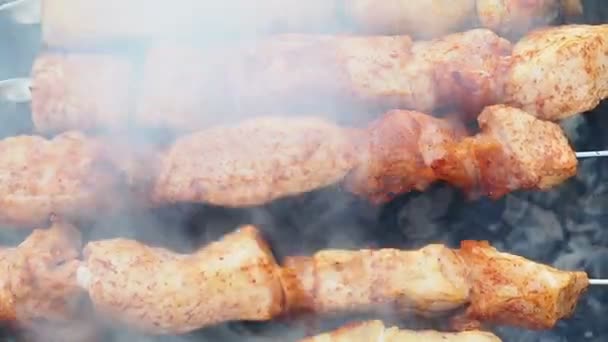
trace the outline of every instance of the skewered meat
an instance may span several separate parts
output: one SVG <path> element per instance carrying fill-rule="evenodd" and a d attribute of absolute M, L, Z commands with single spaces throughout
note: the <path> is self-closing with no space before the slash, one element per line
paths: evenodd
<path fill-rule="evenodd" d="M 46 53 L 39 57 L 32 72 L 32 113 L 37 130 L 46 132 L 97 127 L 113 127 L 133 123 L 146 127 L 156 127 L 190 131 L 221 123 L 232 122 L 254 115 L 291 113 L 295 114 L 323 112 L 337 118 L 344 112 L 351 112 L 348 121 L 361 122 L 361 112 L 405 108 L 427 111 L 447 107 L 476 113 L 488 104 L 496 103 L 503 88 L 497 76 L 507 64 L 512 44 L 487 30 L 477 29 L 429 41 L 412 42 L 408 36 L 379 36 L 367 37 L 287 35 L 270 37 L 251 44 L 242 44 L 229 48 L 217 48 L 217 53 L 171 44 L 161 44 L 147 51 L 140 80 L 123 58 L 81 53 L 68 54 Z M 128 95 L 136 85 L 141 87 L 139 92 Z"/>
<path fill-rule="evenodd" d="M 324 313 L 359 311 L 379 306 L 388 306 L 398 311 L 413 311 L 419 314 L 432 315 L 467 306 L 466 313 L 454 321 L 458 328 L 477 326 L 476 321 L 514 325 L 534 329 L 550 328 L 559 320 L 572 314 L 579 297 L 589 284 L 586 274 L 581 272 L 564 272 L 508 254 L 499 252 L 485 243 L 464 241 L 460 250 L 453 250 L 441 245 L 430 245 L 416 251 L 403 251 L 392 249 L 349 251 L 343 250 L 331 250 L 319 252 L 312 257 L 294 257 L 286 259 L 283 274 L 287 302 L 291 310 Z"/>
<path fill-rule="evenodd" d="M 542 121 L 518 109 L 496 104 L 486 108 L 478 118 L 482 133 L 459 140 L 459 133 L 448 128 L 441 120 L 416 113 L 394 110 L 370 126 L 368 133 L 368 146 L 359 165 L 344 182 L 349 190 L 378 202 L 389 200 L 396 195 L 415 189 L 422 190 L 434 180 L 440 179 L 463 189 L 472 196 L 482 194 L 497 198 L 517 189 L 547 189 L 560 183 L 575 175 L 577 167 L 577 159 L 559 126 L 553 123 Z"/>
<path fill-rule="evenodd" d="M 463 241 L 458 254 L 468 266 L 468 280 L 471 284 L 470 303 L 465 314 L 466 319 L 495 322 L 523 327 L 531 329 L 543 329 L 553 327 L 559 319 L 570 316 L 573 312 L 580 296 L 587 288 L 589 281 L 586 274 L 582 272 L 565 272 L 540 264 L 531 262 L 522 257 L 506 253 L 502 253 L 491 247 L 487 242 Z"/>
<path fill-rule="evenodd" d="M 33 119 L 38 131 L 52 132 L 65 130 L 122 127 L 130 123 L 145 127 L 157 127 L 189 131 L 261 114 L 327 112 L 331 116 L 344 118 L 343 112 L 350 112 L 349 120 L 359 122 L 369 111 L 398 108 L 426 111 L 453 107 L 474 114 L 485 105 L 501 102 L 522 109 L 542 119 L 557 120 L 591 109 L 608 96 L 608 56 L 608 25 L 567 25 L 532 32 L 516 44 L 511 56 L 511 44 L 487 30 L 479 29 L 446 36 L 437 40 L 412 42 L 408 36 L 382 36 L 364 37 L 283 35 L 263 39 L 255 44 L 239 44 L 231 48 L 218 48 L 213 52 L 170 44 L 158 45 L 147 52 L 141 80 L 131 63 L 119 56 L 84 54 L 42 54 L 32 72 Z M 129 92 L 139 85 L 143 87 L 140 92 Z"/>
<path fill-rule="evenodd" d="M 135 39 L 197 38 L 198 42 L 204 37 L 211 39 L 218 36 L 223 37 L 232 33 L 249 36 L 258 34 L 285 31 L 320 32 L 339 19 L 341 12 L 340 1 L 332 0 L 311 0 L 304 2 L 293 0 L 266 0 L 253 3 L 249 1 L 231 0 L 215 3 L 200 1 L 175 0 L 169 3 L 156 3 L 152 7 L 148 2 L 140 0 L 119 1 L 73 0 L 42 1 L 42 16 L 41 20 L 43 40 L 47 45 L 87 48 Z"/>
<path fill-rule="evenodd" d="M 594 108 L 603 99 L 608 98 L 608 25 L 570 25 L 535 31 L 529 34 L 516 44 L 513 51 L 512 64 L 505 83 L 505 103 L 521 108 L 538 117 L 547 120 L 559 120 Z"/>
<path fill-rule="evenodd" d="M 234 126 L 213 128 L 180 138 L 173 144 L 160 163 L 161 167 L 153 194 L 155 203 L 191 202 L 205 202 L 230 206 L 246 206 L 262 204 L 281 197 L 302 193 L 340 181 L 357 163 L 356 151 L 348 131 L 323 120 L 314 118 L 285 118 L 270 117 L 250 120 Z"/>
<path fill-rule="evenodd" d="M 282 276 L 289 312 L 333 313 L 359 311 L 377 307 L 394 307 L 399 311 L 414 311 L 419 314 L 431 316 L 438 313 L 443 313 L 459 308 L 467 303 L 470 287 L 467 278 L 467 266 L 455 251 L 441 245 L 430 245 L 415 251 L 404 251 L 393 249 L 350 251 L 346 250 L 328 250 L 319 252 L 311 257 L 288 257 L 285 261 Z"/>
<path fill-rule="evenodd" d="M 535 0 L 531 1 L 511 0 L 477 0 L 476 4 L 478 17 L 481 25 L 502 35 L 519 36 L 536 27 L 540 27 L 545 26 L 553 22 L 558 18 L 563 6 L 563 0 Z M 572 4 L 567 4 L 568 8 L 573 8 Z"/>
<path fill-rule="evenodd" d="M 537 1 L 503 0 L 392 0 L 379 2 L 370 0 L 358 0 L 342 1 L 337 0 L 291 1 L 264 0 L 253 3 L 246 1 L 231 0 L 218 3 L 196 2 L 181 0 L 149 6 L 147 2 L 139 0 L 119 1 L 46 0 L 42 2 L 42 24 L 43 40 L 47 45 L 90 48 L 111 42 L 138 39 L 192 37 L 213 39 L 227 34 L 244 35 L 275 33 L 318 33 L 395 34 L 408 34 L 422 38 L 431 38 L 455 32 L 471 26 L 477 21 L 481 26 L 507 33 L 523 33 L 530 28 L 551 23 L 556 19 L 564 0 L 541 0 Z M 581 7 L 581 0 L 572 0 L 564 6 L 566 10 Z M 145 15 L 140 15 L 145 8 Z"/>
<path fill-rule="evenodd" d="M 119 319 L 133 327 L 140 328 L 149 333 L 184 333 L 205 326 L 233 320 L 270 320 L 282 311 L 283 297 L 277 266 L 269 248 L 254 227 L 244 227 L 190 255 L 181 255 L 165 249 L 149 247 L 131 240 L 119 239 L 89 242 L 84 251 L 84 261 L 78 272 L 78 281 L 88 292 L 97 310 Z"/>
<path fill-rule="evenodd" d="M 344 250 L 321 251 L 310 257 L 288 257 L 282 268 L 276 264 L 269 249 L 255 228 L 249 225 L 190 255 L 180 255 L 161 248 L 152 248 L 136 242 L 122 239 L 90 242 L 85 249 L 83 262 L 78 271 L 78 282 L 89 294 L 96 308 L 113 318 L 152 333 L 182 333 L 224 321 L 237 320 L 267 320 L 280 315 L 307 312 L 325 314 L 348 311 L 366 311 L 388 306 L 402 313 L 412 311 L 424 315 L 446 314 L 463 307 L 465 311 L 454 317 L 454 328 L 470 329 L 479 325 L 479 321 L 538 329 L 551 328 L 558 320 L 571 315 L 580 296 L 589 285 L 586 273 L 562 271 L 496 250 L 484 242 L 464 241 L 460 249 L 453 250 L 441 245 L 430 245 L 416 251 L 389 249 L 348 251 Z"/>
<path fill-rule="evenodd" d="M 486 107 L 478 119 L 481 133 L 473 137 L 464 139 L 457 144 L 447 148 L 442 156 L 435 159 L 431 164 L 434 171 L 441 180 L 452 181 L 457 179 L 465 183 L 453 182 L 468 190 L 476 186 L 485 194 L 497 198 L 517 189 L 533 189 L 546 190 L 562 182 L 575 175 L 578 163 L 575 155 L 560 127 L 553 123 L 542 121 L 518 109 L 501 105 Z M 470 181 L 477 180 L 478 185 Z"/>
<path fill-rule="evenodd" d="M 415 342 L 419 341 L 430 342 L 502 342 L 499 338 L 493 334 L 487 332 L 477 331 L 471 331 L 456 333 L 445 333 L 433 331 L 417 331 L 400 329 L 396 327 L 387 328 L 381 321 L 374 320 L 346 325 L 336 330 L 301 340 L 300 342 L 405 342 Z"/>
<path fill-rule="evenodd" d="M 78 297 L 81 293 L 81 289 L 76 285 L 76 270 L 79 264 L 77 260 L 81 249 L 80 233 L 72 226 L 56 221 L 49 229 L 36 229 L 21 245 L 11 248 L 7 247 L 0 249 L 0 268 L 2 276 L 0 283 L 0 321 L 16 322 L 26 325 L 37 319 L 62 320 L 72 319 L 75 312 Z"/>
<path fill-rule="evenodd" d="M 110 212 L 129 207 L 125 200 L 134 195 L 143 206 L 154 206 L 180 202 L 198 202 L 234 207 L 261 205 L 276 199 L 309 191 L 344 180 L 345 188 L 378 204 L 398 195 L 413 190 L 423 191 L 432 181 L 445 180 L 472 195 L 488 195 L 495 198 L 519 189 L 549 189 L 576 174 L 577 159 L 557 124 L 541 121 L 518 109 L 495 105 L 485 109 L 478 119 L 483 132 L 473 137 L 464 137 L 464 131 L 442 120 L 416 112 L 392 111 L 365 130 L 342 128 L 322 119 L 311 117 L 266 117 L 249 120 L 233 126 L 220 126 L 182 137 L 166 150 L 152 152 L 141 158 L 139 149 L 110 148 L 121 144 L 85 138 L 81 133 L 68 132 L 50 140 L 32 136 L 10 138 L 0 142 L 0 182 L 0 189 L 5 194 L 0 201 L 0 220 L 26 226 L 46 221 L 51 214 L 72 218 L 88 218 L 99 211 Z"/>
<path fill-rule="evenodd" d="M 482 133 L 472 137 L 463 138 L 462 130 L 449 125 L 446 121 L 415 112 L 393 111 L 378 120 L 366 131 L 340 128 L 320 119 L 310 118 L 284 118 L 270 117 L 254 119 L 232 126 L 222 126 L 179 138 L 161 159 L 159 176 L 152 194 L 154 203 L 201 202 L 234 207 L 260 205 L 279 198 L 305 192 L 340 181 L 349 173 L 345 181 L 346 188 L 377 203 L 386 201 L 397 195 L 414 190 L 422 191 L 431 183 L 438 179 L 447 181 L 467 191 L 471 196 L 482 194 L 497 198 L 517 189 L 548 189 L 575 175 L 577 167 L 577 159 L 558 125 L 539 120 L 520 110 L 500 105 L 486 108 L 479 118 Z"/>
<path fill-rule="evenodd" d="M 23 226 L 30 226 L 46 223 L 52 214 L 67 218 L 78 219 L 92 216 L 102 210 L 113 211 L 118 204 L 118 194 L 122 184 L 118 165 L 108 156 L 108 150 L 104 150 L 101 142 L 87 138 L 79 132 L 66 132 L 50 140 L 37 136 L 17 136 L 0 140 L 0 222 Z"/>
<path fill-rule="evenodd" d="M 39 132 L 60 132 L 72 128 L 82 130 L 88 130 L 100 127 L 107 127 L 127 125 L 130 96 L 130 81 L 133 70 L 129 61 L 118 56 L 98 54 L 91 54 L 84 56 L 76 54 L 45 53 L 38 57 L 34 63 L 32 70 L 34 77 L 31 84 L 32 102 L 32 116 L 33 124 Z"/>
<path fill-rule="evenodd" d="M 373 0 L 355 0 L 347 2 L 345 11 L 357 27 L 355 31 L 360 33 L 375 34 L 410 34 L 416 37 L 432 38 L 462 30 L 471 25 L 475 17 L 475 0 L 459 0 L 453 1 L 447 0 L 431 1 L 427 0 L 419 1 L 392 0 L 384 1 L 380 4 Z"/>

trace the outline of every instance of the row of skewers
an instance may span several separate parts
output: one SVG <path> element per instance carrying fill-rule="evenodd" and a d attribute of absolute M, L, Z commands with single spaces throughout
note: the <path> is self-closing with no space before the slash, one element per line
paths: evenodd
<path fill-rule="evenodd" d="M 85 48 L 115 41 L 190 37 L 206 33 L 243 35 L 247 34 L 296 33 L 368 34 L 406 34 L 419 38 L 432 38 L 474 27 L 488 28 L 502 35 L 517 37 L 536 27 L 543 26 L 565 19 L 569 22 L 577 20 L 582 16 L 586 5 L 583 0 L 554 0 L 532 1 L 508 0 L 457 0 L 421 1 L 393 0 L 385 1 L 363 0 L 314 0 L 303 2 L 292 0 L 277 1 L 273 0 L 256 1 L 255 5 L 247 1 L 230 1 L 205 3 L 182 0 L 150 7 L 142 0 L 115 1 L 41 0 L 16 0 L 0 7 L 19 23 L 26 24 L 41 23 L 43 38 L 45 44 Z"/>
<path fill-rule="evenodd" d="M 2 249 L 0 261 L 3 273 L 0 291 L 0 319 L 12 321 L 26 327 L 40 319 L 61 322 L 79 314 L 78 302 L 88 295 L 95 310 L 112 320 L 152 334 L 184 333 L 203 327 L 234 320 L 261 321 L 310 313 L 321 315 L 349 312 L 370 312 L 389 309 L 400 315 L 444 316 L 450 320 L 453 333 L 384 331 L 383 335 L 424 336 L 460 341 L 500 341 L 497 337 L 477 329 L 498 324 L 537 329 L 551 328 L 560 320 L 571 315 L 590 282 L 585 272 L 563 271 L 516 256 L 498 251 L 483 241 L 464 241 L 457 250 L 436 244 L 409 251 L 395 249 L 331 250 L 320 251 L 313 255 L 288 257 L 278 265 L 261 233 L 254 226 L 245 226 L 187 255 L 121 238 L 88 242 L 81 251 L 80 234 L 76 228 L 56 218 L 51 228 L 35 230 L 19 247 Z M 382 333 L 381 324 L 372 322 L 356 329 L 370 330 L 364 337 Z M 321 337 L 312 340 L 341 341 L 338 337 Z"/>
<path fill-rule="evenodd" d="M 463 0 L 425 7 L 402 1 L 369 1 L 255 2 L 255 29 L 301 33 L 312 23 L 335 21 L 337 13 L 353 25 L 353 31 L 339 34 L 284 34 L 212 47 L 195 47 L 174 41 L 161 43 L 157 40 L 196 31 L 201 13 L 247 11 L 240 2 L 218 7 L 172 2 L 170 7 L 154 6 L 148 16 L 139 15 L 142 8 L 152 8 L 138 1 L 61 1 L 42 1 L 43 40 L 50 48 L 36 59 L 30 78 L 0 82 L 4 98 L 32 101 L 32 120 L 38 134 L 59 134 L 49 139 L 37 135 L 12 137 L 0 141 L 0 221 L 28 228 L 53 220 L 52 228 L 36 231 L 18 247 L 0 250 L 0 264 L 6 276 L 0 280 L 0 319 L 25 326 L 39 318 L 62 321 L 74 317 L 78 300 L 86 295 L 100 314 L 152 334 L 183 333 L 229 320 L 263 321 L 303 313 L 326 314 L 387 308 L 427 316 L 448 315 L 454 332 L 447 333 L 400 330 L 372 321 L 313 337 L 306 341 L 500 341 L 482 323 L 514 325 L 534 329 L 550 328 L 559 320 L 570 315 L 590 281 L 583 272 L 565 272 L 498 251 L 483 242 L 465 241 L 458 250 L 435 244 L 413 252 L 390 249 L 350 251 L 326 250 L 309 257 L 287 257 L 279 266 L 256 228 L 246 226 L 188 256 L 124 239 L 90 241 L 82 250 L 78 230 L 62 220 L 76 222 L 135 205 L 148 208 L 179 202 L 199 202 L 232 207 L 253 206 L 341 182 L 346 189 L 379 204 L 410 190 L 423 190 L 435 181 L 447 181 L 473 197 L 485 195 L 495 198 L 520 189 L 550 189 L 576 174 L 577 157 L 556 121 L 591 109 L 608 96 L 608 25 L 568 25 L 525 33 L 532 27 L 550 22 L 562 11 L 569 14 L 581 13 L 580 1 L 503 1 Z M 117 135 L 151 128 L 167 129 L 178 136 L 168 146 L 136 146 L 116 139 Z M 109 41 L 144 38 L 152 41 L 141 56 L 93 50 Z M 463 119 L 477 118 L 480 131 L 474 135 L 462 126 Z M 369 113 L 386 113 L 369 124 Z M 503 38 L 525 34 L 516 44 Z M 431 116 L 446 111 L 452 114 L 443 119 Z M 181 26 L 165 18 L 180 17 Z M 486 27 L 452 33 L 473 26 Z"/>
<path fill-rule="evenodd" d="M 78 132 L 65 132 L 49 140 L 38 136 L 18 136 L 0 140 L 0 220 L 22 228 L 44 223 L 53 213 L 74 221 L 131 208 L 129 200 L 143 209 L 178 203 L 208 203 L 219 206 L 238 207 L 261 205 L 279 198 L 296 195 L 339 182 L 348 190 L 380 204 L 411 190 L 423 190 L 436 180 L 443 180 L 463 189 L 471 196 L 488 195 L 495 198 L 520 189 L 550 189 L 576 174 L 577 158 L 558 124 L 540 120 L 522 110 L 502 105 L 486 107 L 478 119 L 482 132 L 469 137 L 445 120 L 412 111 L 390 111 L 365 129 L 343 128 L 319 117 L 259 117 L 228 126 L 218 126 L 180 137 L 169 148 L 148 150 L 138 149 L 110 138 L 87 136 Z"/>
<path fill-rule="evenodd" d="M 22 100 L 30 98 L 32 103 L 32 117 L 36 130 L 41 133 L 56 133 L 68 130 L 119 130 L 127 128 L 161 128 L 178 132 L 186 132 L 262 115 L 322 115 L 329 119 L 340 119 L 356 124 L 368 121 L 370 112 L 375 114 L 394 109 L 404 109 L 432 113 L 446 110 L 475 117 L 488 105 L 505 104 L 519 108 L 543 120 L 557 121 L 592 109 L 608 95 L 607 82 L 608 25 L 568 25 L 531 32 L 514 44 L 483 28 L 449 35 L 429 41 L 414 41 L 408 36 L 348 36 L 282 35 L 210 48 L 200 48 L 177 43 L 158 43 L 146 49 L 141 58 L 126 54 L 71 52 L 45 52 L 35 61 L 31 77 L 25 82 L 9 82 L 4 85 L 22 87 L 14 96 Z"/>
<path fill-rule="evenodd" d="M 32 73 L 32 115 L 37 131 L 43 133 L 64 132 L 50 140 L 35 136 L 12 137 L 0 142 L 0 188 L 3 193 L 0 220 L 21 226 L 38 225 L 54 213 L 66 217 L 85 216 L 115 204 L 133 188 L 138 188 L 138 201 L 149 207 L 179 202 L 200 202 L 233 207 L 258 205 L 343 181 L 347 189 L 379 204 L 409 190 L 423 190 L 435 180 L 447 181 L 471 194 L 498 197 L 519 189 L 549 189 L 576 174 L 576 155 L 557 125 L 540 120 L 557 120 L 592 108 L 608 94 L 608 25 L 587 26 L 571 25 L 532 32 L 512 47 L 509 42 L 486 30 L 474 30 L 434 40 L 414 43 L 406 37 L 273 36 L 259 43 L 252 53 L 226 54 L 208 58 L 194 48 L 164 48 L 151 51 L 139 75 L 143 75 L 139 97 L 131 97 L 133 66 L 119 61 L 120 56 L 85 53 L 45 53 L 37 60 Z M 478 110 L 481 132 L 471 137 L 456 120 L 434 118 L 413 110 L 392 110 L 369 125 L 335 125 L 330 117 L 342 114 L 312 115 L 313 102 L 328 104 L 337 99 L 377 107 L 426 109 L 430 111 L 455 105 L 461 111 Z M 182 133 L 171 145 L 141 149 L 129 143 L 118 146 L 99 130 L 132 128 L 160 127 Z M 268 108 L 276 105 L 291 114 L 256 115 L 256 106 Z M 483 107 L 501 101 L 509 105 Z M 70 130 L 88 131 L 88 136 Z M 228 109 L 238 117 L 222 113 Z M 211 58 L 219 63 L 204 63 Z"/>

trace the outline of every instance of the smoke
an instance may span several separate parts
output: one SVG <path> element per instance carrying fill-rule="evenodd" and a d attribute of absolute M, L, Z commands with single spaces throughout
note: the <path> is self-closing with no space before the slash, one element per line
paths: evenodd
<path fill-rule="evenodd" d="M 607 261 L 608 234 L 604 232 L 607 189 L 602 184 L 603 176 L 608 173 L 607 163 L 600 160 L 582 162 L 577 179 L 551 192 L 515 194 L 497 202 L 486 200 L 468 202 L 456 191 L 444 185 L 436 185 L 423 194 L 413 193 L 400 197 L 380 209 L 333 186 L 300 196 L 281 199 L 267 205 L 243 209 L 231 209 L 191 204 L 178 205 L 148 210 L 126 208 L 125 212 L 110 216 L 101 215 L 92 222 L 81 226 L 87 241 L 118 237 L 129 238 L 184 253 L 193 251 L 244 224 L 254 224 L 262 230 L 279 260 L 288 255 L 308 255 L 325 248 L 351 249 L 388 247 L 413 248 L 432 242 L 443 242 L 453 246 L 463 239 L 487 239 L 500 248 L 568 269 L 585 269 L 598 278 L 608 276 Z M 204 21 L 197 13 L 206 12 L 204 30 L 182 40 L 196 46 L 198 56 L 207 57 L 216 54 L 218 49 L 229 49 L 227 42 L 246 44 L 263 35 L 287 28 L 314 27 L 319 31 L 332 33 L 353 31 L 353 18 L 343 12 L 336 19 L 335 1 L 267 1 L 268 8 L 261 7 L 259 2 L 228 1 L 219 9 L 217 1 L 163 1 L 150 5 L 149 1 L 115 1 L 110 16 L 94 15 L 87 24 L 118 28 L 130 22 L 144 34 L 157 34 L 165 37 L 172 32 Z M 156 341 L 184 342 L 197 341 L 294 341 L 308 333 L 332 329 L 352 320 L 366 317 L 349 315 L 345 317 L 313 317 L 315 329 L 310 329 L 303 320 L 260 323 L 229 323 L 181 336 L 148 336 L 111 323 L 101 317 L 87 317 L 85 321 L 76 320 L 65 326 L 41 325 L 17 337 L 21 341 L 51 341 L 53 335 L 59 341 L 151 342 Z M 127 55 L 135 70 L 130 91 L 143 96 L 150 87 L 157 86 L 143 103 L 159 110 L 153 101 L 173 96 L 187 95 L 183 89 L 191 86 L 200 93 L 192 104 L 181 100 L 175 106 L 195 107 L 224 95 L 222 85 L 227 75 L 214 73 L 214 59 L 195 70 L 182 61 L 158 60 L 156 73 L 162 76 L 181 66 L 184 72 L 167 82 L 144 78 L 147 46 L 108 47 L 109 52 Z M 533 332 L 499 329 L 506 341 L 597 341 L 608 338 L 608 332 L 602 321 L 608 311 L 605 295 L 593 290 L 584 300 L 576 317 L 550 332 Z M 0 21 L 0 79 L 26 76 L 40 47 L 40 33 L 37 29 Z M 160 128 L 145 128 L 134 124 L 119 132 L 109 130 L 101 133 L 106 139 L 123 141 L 135 155 L 146 155 L 150 146 L 167 146 L 174 137 Z M 563 125 L 577 148 L 595 149 L 608 146 L 600 127 L 606 127 L 606 122 L 597 120 L 606 105 L 592 118 L 577 118 Z M 428 22 L 432 17 L 426 10 L 413 6 L 414 12 L 394 10 L 396 14 L 408 13 L 419 22 L 415 27 L 419 36 L 429 35 L 429 31 L 467 27 L 476 23 L 473 6 L 465 8 L 454 17 L 441 16 L 441 22 Z M 0 102 L 1 137 L 32 132 L 29 107 Z M 202 113 L 207 124 L 238 121 L 254 115 L 243 103 L 235 100 L 239 113 Z M 351 122 L 354 111 L 337 109 L 338 103 L 322 103 L 336 122 Z M 26 232 L 0 228 L 0 243 L 14 246 L 26 236 Z M 188 76 L 198 73 L 210 76 L 217 88 L 202 92 Z M 412 327 L 424 327 L 427 323 L 398 317 L 387 311 L 382 317 L 387 325 L 393 322 Z M 135 25 L 126 6 L 132 6 L 139 15 Z M 136 115 L 137 103 L 130 103 L 130 121 Z M 113 18 L 113 21 L 96 22 L 94 18 Z M 366 119 L 374 117 L 379 111 L 370 111 Z M 362 6 L 359 15 L 373 8 Z M 143 163 L 138 166 L 145 171 L 151 166 Z M 184 126 L 194 126 L 194 122 L 186 121 Z M 408 22 L 398 17 L 396 22 Z"/>

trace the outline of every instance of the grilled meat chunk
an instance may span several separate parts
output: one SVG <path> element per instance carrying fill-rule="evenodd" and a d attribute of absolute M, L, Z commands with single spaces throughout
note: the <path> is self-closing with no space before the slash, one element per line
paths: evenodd
<path fill-rule="evenodd" d="M 57 53 L 45 52 L 37 58 L 32 69 L 31 91 L 32 95 L 32 120 L 37 131 L 42 132 L 56 133 L 71 129 L 86 130 L 127 125 L 129 109 L 131 98 L 131 78 L 133 66 L 128 60 L 114 55 Z"/>
<path fill-rule="evenodd" d="M 478 119 L 482 133 L 464 139 L 457 143 L 445 148 L 443 156 L 439 154 L 430 164 L 438 178 L 457 185 L 473 195 L 480 193 L 495 198 L 499 198 L 510 192 L 520 189 L 532 189 L 545 190 L 563 182 L 576 174 L 578 162 L 576 156 L 562 130 L 557 124 L 540 120 L 518 109 L 501 105 L 486 107 Z"/>
<path fill-rule="evenodd" d="M 263 321 L 273 318 L 282 311 L 283 296 L 276 263 L 268 247 L 254 227 L 246 226 L 212 243 L 189 255 L 178 254 L 165 249 L 150 247 L 132 240 L 118 239 L 90 242 L 85 246 L 84 261 L 78 270 L 78 282 L 89 294 L 97 310 L 113 318 L 150 333 L 184 333 L 221 322 L 237 320 Z"/>
<path fill-rule="evenodd" d="M 301 340 L 300 342 L 406 342 L 416 342 L 420 341 L 429 342 L 501 342 L 500 338 L 491 333 L 479 331 L 472 331 L 456 333 L 445 333 L 427 330 L 423 331 L 417 331 L 401 329 L 394 327 L 387 328 L 380 320 L 369 321 L 349 324 L 333 331 L 324 333 Z"/>
<path fill-rule="evenodd" d="M 549 329 L 555 326 L 558 320 L 571 316 L 582 293 L 587 289 L 590 282 L 585 272 L 566 272 L 544 265 L 532 262 L 522 257 L 497 251 L 486 242 L 468 241 L 463 241 L 460 248 L 457 252 L 468 266 L 469 272 L 468 278 L 471 286 L 470 303 L 464 316 L 454 321 L 463 324 L 468 320 L 473 320 L 518 326 L 530 329 Z M 466 324 L 471 326 L 471 321 Z"/>
<path fill-rule="evenodd" d="M 0 250 L 0 321 L 15 323 L 22 326 L 27 326 L 38 320 L 57 321 L 67 321 L 75 317 L 78 299 L 83 295 L 76 282 L 76 270 L 79 264 L 78 258 L 81 246 L 80 233 L 72 226 L 61 222 L 57 222 L 47 229 L 36 229 L 26 240 L 16 247 L 5 247 Z"/>
<path fill-rule="evenodd" d="M 65 55 L 44 53 L 37 61 L 32 73 L 33 100 L 32 115 L 37 130 L 44 132 L 78 129 L 139 127 L 157 127 L 180 131 L 191 131 L 247 119 L 252 116 L 321 113 L 333 119 L 356 123 L 366 122 L 371 112 L 400 108 L 427 111 L 444 108 L 456 109 L 477 114 L 485 105 L 497 102 L 502 91 L 501 75 L 508 64 L 512 44 L 487 30 L 478 29 L 450 35 L 430 41 L 412 41 L 409 36 L 350 36 L 280 35 L 210 51 L 172 43 L 158 44 L 148 50 L 140 73 L 133 73 L 134 67 L 121 57 L 79 53 Z M 138 85 L 138 92 L 130 91 Z"/>
<path fill-rule="evenodd" d="M 558 125 L 540 120 L 518 109 L 501 105 L 486 107 L 478 119 L 482 131 L 474 136 L 464 137 L 460 129 L 449 126 L 446 122 L 414 112 L 402 111 L 392 111 L 369 126 L 367 145 L 363 150 L 361 163 L 347 176 L 345 184 L 349 190 L 369 198 L 375 202 L 383 202 L 410 190 L 423 190 L 434 180 L 443 180 L 462 189 L 474 198 L 482 194 L 497 198 L 517 189 L 548 189 L 568 179 L 576 174 L 578 164 L 575 153 Z"/>
<path fill-rule="evenodd" d="M 404 251 L 393 249 L 367 250 L 350 251 L 344 250 L 327 250 L 319 252 L 311 257 L 289 257 L 285 260 L 282 275 L 288 312 L 334 313 L 356 311 L 366 311 L 370 309 L 388 308 L 403 312 L 413 311 L 422 315 L 431 315 L 452 310 L 466 304 L 469 294 L 469 286 L 466 278 L 467 266 L 455 252 L 442 245 L 430 245 L 415 251 Z"/>
<path fill-rule="evenodd" d="M 512 64 L 505 81 L 505 89 L 504 102 L 522 109 L 544 120 L 560 120 L 593 109 L 602 100 L 608 97 L 608 25 L 568 25 L 535 31 L 527 35 L 514 46 Z"/>
<path fill-rule="evenodd" d="M 77 132 L 66 132 L 49 140 L 38 136 L 19 136 L 7 138 L 0 141 L 0 222 L 28 227 L 46 223 L 52 214 L 69 219 L 89 218 L 102 212 L 110 212 L 120 208 L 120 194 L 124 184 L 120 167 L 109 155 L 102 142 L 88 138 Z"/>
<path fill-rule="evenodd" d="M 160 163 L 160 173 L 153 194 L 155 203 L 192 202 L 203 202 L 232 207 L 259 205 L 281 197 L 302 193 L 340 181 L 358 160 L 348 131 L 318 118 L 290 118 L 266 117 L 251 120 L 232 126 L 219 126 L 180 138 L 176 142 L 163 157 Z"/>
<path fill-rule="evenodd" d="M 237 37 L 281 33 L 300 33 L 407 34 L 420 38 L 432 38 L 462 30 L 468 27 L 479 26 L 511 34 L 521 34 L 534 27 L 552 23 L 559 12 L 572 13 L 574 8 L 580 14 L 582 5 L 580 0 L 403 0 L 385 0 L 380 2 L 371 0 L 310 0 L 306 1 L 288 0 L 265 0 L 256 2 L 232 0 L 215 3 L 175 0 L 170 3 L 157 3 L 153 6 L 142 0 L 119 1 L 115 0 L 44 0 L 42 4 L 42 37 L 46 46 L 92 48 L 115 42 L 123 43 L 127 41 L 186 38 L 200 40 L 204 38 L 211 40 L 228 35 Z M 146 16 L 141 15 L 144 8 Z"/>

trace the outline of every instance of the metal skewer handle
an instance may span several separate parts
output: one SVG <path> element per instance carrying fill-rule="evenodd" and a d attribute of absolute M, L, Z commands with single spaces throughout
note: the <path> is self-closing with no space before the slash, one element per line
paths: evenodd
<path fill-rule="evenodd" d="M 41 20 L 41 0 L 16 0 L 0 5 L 0 16 L 7 16 L 16 22 L 20 24 L 30 25 L 39 24 Z"/>
<path fill-rule="evenodd" d="M 30 102 L 31 100 L 31 94 L 30 87 L 31 83 L 29 78 L 14 78 L 0 81 L 0 101 L 4 101 L 17 103 Z"/>

